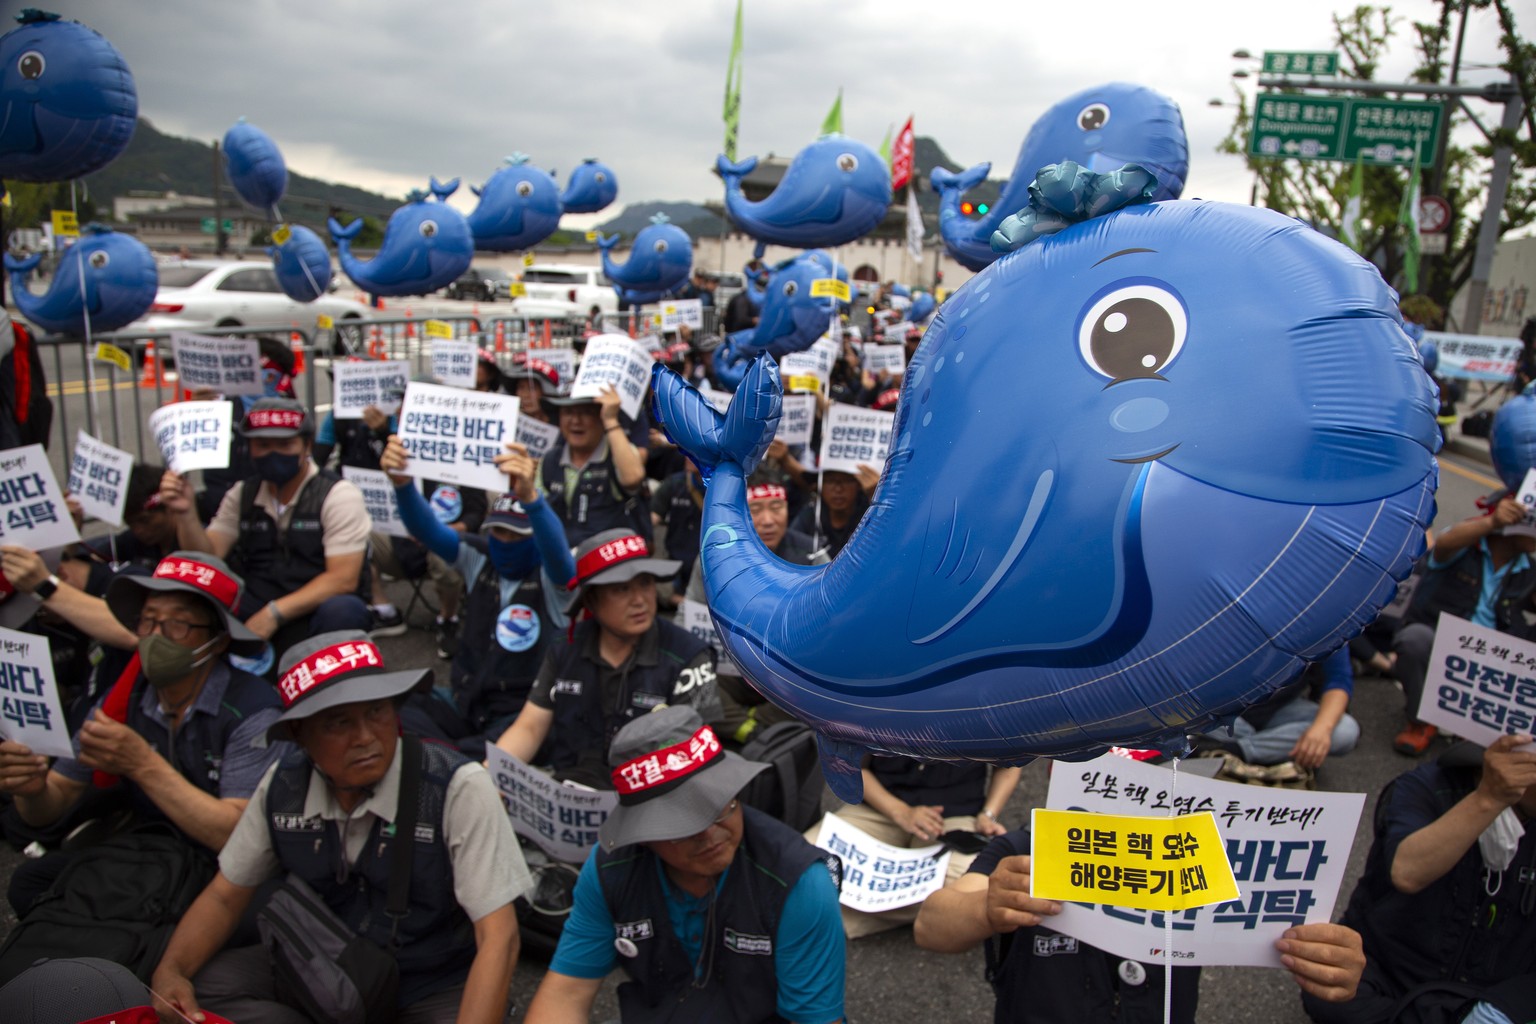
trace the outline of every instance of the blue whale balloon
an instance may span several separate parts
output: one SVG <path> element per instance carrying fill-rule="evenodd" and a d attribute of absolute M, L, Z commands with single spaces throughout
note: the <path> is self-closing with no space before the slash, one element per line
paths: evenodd
<path fill-rule="evenodd" d="M 34 9 L 24 9 L 17 19 L 21 24 L 0 38 L 0 179 L 28 182 L 62 181 L 85 176 L 115 159 L 129 143 L 136 125 L 138 106 L 135 82 L 126 62 L 108 40 L 85 25 Z"/>
<path fill-rule="evenodd" d="M 275 208 L 285 193 L 288 177 L 285 160 L 274 141 L 262 130 L 241 118 L 226 133 L 223 140 L 225 167 L 232 186 L 245 202 L 265 213 L 275 215 Z"/>
<path fill-rule="evenodd" d="M 923 323 L 935 310 L 938 304 L 933 294 L 926 291 L 920 291 L 914 295 L 904 318 L 908 321 L 914 323 Z"/>
<path fill-rule="evenodd" d="M 1185 201 L 1137 205 L 1075 224 L 1002 257 L 956 292 L 937 314 L 906 371 L 885 470 L 869 511 L 840 555 L 825 567 L 798 567 L 776 559 L 755 536 L 743 484 L 774 435 L 782 399 L 776 366 L 760 357 L 722 415 L 667 370 L 655 373 L 655 412 L 669 433 L 708 474 L 699 559 L 710 609 L 728 653 L 758 690 L 817 730 L 828 781 L 844 800 L 861 798 L 860 757 L 872 750 L 936 759 L 1021 763 L 1036 755 L 1083 759 L 1116 745 L 1183 750 L 1186 736 L 1261 700 L 1370 623 L 1422 550 L 1436 482 L 1435 392 L 1401 326 L 1394 295 L 1369 262 L 1297 221 L 1265 209 Z M 1031 401 L 1020 404 L 1019 380 L 1029 379 Z"/>
<path fill-rule="evenodd" d="M 1536 467 L 1536 391 L 1529 385 L 1524 392 L 1506 402 L 1495 415 L 1489 434 L 1490 457 L 1495 471 L 1511 494 L 1518 493 L 1529 470 Z"/>
<path fill-rule="evenodd" d="M 385 297 L 429 294 L 457 279 L 472 264 L 475 242 L 465 217 L 443 201 L 457 189 L 458 178 L 443 185 L 433 178 L 430 187 L 438 202 L 430 202 L 424 193 L 413 193 L 389 218 L 380 250 L 372 261 L 362 262 L 352 255 L 350 242 L 362 229 L 361 219 L 344 228 L 333 218 L 328 220 L 329 232 L 337 247 L 342 269 L 353 282 L 370 294 Z"/>
<path fill-rule="evenodd" d="M 26 288 L 26 275 L 40 263 L 41 253 L 19 259 L 6 253 L 3 264 L 11 276 L 15 305 L 26 318 L 49 333 L 85 335 L 88 320 L 91 333 L 117 330 L 142 317 L 153 303 L 158 289 L 158 271 L 151 251 L 135 238 L 96 224 L 89 224 L 80 238 L 62 257 L 47 294 L 36 296 Z"/>
<path fill-rule="evenodd" d="M 882 157 L 868 145 L 836 133 L 823 136 L 796 155 L 773 193 L 757 203 L 746 200 L 740 180 L 756 168 L 756 156 L 735 164 L 720 155 L 715 166 L 725 183 L 727 212 L 736 225 L 760 242 L 802 248 L 833 247 L 856 240 L 871 231 L 884 218 L 892 198 L 890 173 Z"/>
<path fill-rule="evenodd" d="M 726 390 L 736 390 L 754 357 L 765 352 L 776 358 L 807 349 L 828 330 L 831 316 L 837 311 L 838 300 L 832 295 L 816 295 L 815 282 L 828 279 L 847 281 L 848 271 L 823 251 L 813 250 L 777 263 L 771 270 L 757 326 L 728 334 L 716 350 L 713 364 L 717 380 Z"/>
<path fill-rule="evenodd" d="M 929 181 L 940 194 L 940 232 L 948 252 L 965 267 L 977 272 L 997 258 L 988 241 L 1003 219 L 1028 205 L 1028 186 L 1042 166 L 1070 160 L 1100 174 L 1134 163 L 1153 173 L 1159 184 L 1154 200 L 1179 198 L 1188 172 L 1188 148 L 1180 109 L 1171 99 L 1147 87 L 1124 83 L 1112 83 L 1081 91 L 1055 104 L 1033 124 L 1020 148 L 1012 174 L 987 214 L 971 220 L 960 212 L 961 196 L 986 178 L 991 163 L 980 164 L 957 174 L 940 168 L 932 170 Z"/>
<path fill-rule="evenodd" d="M 288 225 L 284 241 L 267 249 L 273 259 L 274 271 L 284 293 L 297 302 L 311 302 L 323 295 L 329 287 L 332 276 L 332 269 L 329 253 L 322 239 L 313 231 L 301 225 Z"/>
<path fill-rule="evenodd" d="M 617 178 L 611 168 L 593 158 L 588 158 L 572 172 L 567 187 L 560 197 L 560 205 L 566 213 L 588 213 L 597 212 L 605 208 L 616 199 L 618 188 Z"/>
<path fill-rule="evenodd" d="M 691 268 L 693 252 L 691 240 L 687 233 L 671 223 L 665 214 L 657 214 L 651 218 L 652 223 L 637 233 L 627 262 L 620 264 L 612 260 L 611 251 L 620 240 L 620 235 L 598 238 L 604 274 L 614 283 L 615 290 L 623 301 L 635 305 L 658 301 L 686 282 Z"/>
<path fill-rule="evenodd" d="M 523 153 L 506 158 L 506 165 L 494 173 L 481 189 L 472 189 L 479 198 L 478 207 L 467 217 L 477 249 L 494 251 L 517 251 L 530 249 L 551 235 L 558 226 L 562 213 L 559 186 L 548 173 L 531 165 Z"/>

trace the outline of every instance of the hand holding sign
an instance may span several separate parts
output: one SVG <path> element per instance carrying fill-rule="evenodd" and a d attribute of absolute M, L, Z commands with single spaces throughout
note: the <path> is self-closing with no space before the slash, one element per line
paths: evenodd
<path fill-rule="evenodd" d="M 398 436 L 391 434 L 388 439 L 384 452 L 380 455 L 380 468 L 389 476 L 392 483 L 396 486 L 404 485 L 412 479 L 405 471 L 409 456 Z"/>
<path fill-rule="evenodd" d="M 1500 737 L 1486 748 L 1483 759 L 1483 769 L 1478 791 L 1492 803 L 1506 807 L 1512 806 L 1521 800 L 1529 788 L 1536 785 L 1536 751 L 1516 749 L 1531 743 L 1533 737 L 1522 735 L 1506 735 Z"/>
<path fill-rule="evenodd" d="M 28 548 L 7 544 L 0 547 L 0 566 L 3 570 L 5 578 L 21 593 L 32 593 L 37 585 L 48 579 L 50 572 L 40 555 Z"/>
<path fill-rule="evenodd" d="M 1044 923 L 1045 918 L 1059 914 L 1063 908 L 1058 901 L 1036 898 L 1031 895 L 1031 858 L 1026 855 L 1017 855 L 1001 859 L 987 881 L 986 910 L 988 923 L 994 933 L 1001 934 L 1010 933 L 1022 927 L 1035 927 Z"/>
<path fill-rule="evenodd" d="M 159 494 L 161 505 L 169 515 L 176 516 L 183 515 L 194 510 L 195 496 L 191 485 L 179 474 L 173 470 L 166 470 L 162 476 Z"/>
<path fill-rule="evenodd" d="M 515 443 L 506 443 L 507 452 L 495 458 L 496 466 L 509 477 L 511 485 L 508 489 L 514 492 L 519 502 L 525 505 L 537 500 L 538 496 L 536 481 L 538 467 L 523 445 Z"/>
<path fill-rule="evenodd" d="M 38 796 L 45 790 L 50 761 L 48 757 L 34 753 L 27 745 L 18 741 L 6 740 L 0 743 L 0 792 L 13 797 Z"/>
<path fill-rule="evenodd" d="M 1348 1002 L 1354 998 L 1366 964 L 1361 935 L 1343 924 L 1316 922 L 1289 928 L 1274 945 L 1281 954 L 1281 963 L 1292 975 L 1303 990 L 1322 1000 L 1332 1002 Z"/>

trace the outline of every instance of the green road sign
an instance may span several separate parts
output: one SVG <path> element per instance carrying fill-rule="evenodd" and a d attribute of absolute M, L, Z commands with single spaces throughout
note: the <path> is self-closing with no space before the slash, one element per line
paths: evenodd
<path fill-rule="evenodd" d="M 1441 107 L 1439 103 L 1380 99 L 1269 93 L 1258 95 L 1250 138 L 1249 155 L 1255 157 L 1353 161 L 1359 156 L 1368 164 L 1407 166 L 1413 164 L 1416 152 L 1419 165 L 1426 167 L 1433 163 L 1441 124 Z"/>
<path fill-rule="evenodd" d="M 215 219 L 211 217 L 203 217 L 200 222 L 201 233 L 210 234 L 215 234 Z M 223 219 L 222 224 L 223 231 L 228 233 L 233 231 L 233 221 L 230 219 Z"/>
<path fill-rule="evenodd" d="M 1263 71 L 1269 74 L 1291 74 L 1332 77 L 1337 74 L 1338 64 L 1337 52 L 1305 51 L 1266 51 L 1263 56 Z"/>

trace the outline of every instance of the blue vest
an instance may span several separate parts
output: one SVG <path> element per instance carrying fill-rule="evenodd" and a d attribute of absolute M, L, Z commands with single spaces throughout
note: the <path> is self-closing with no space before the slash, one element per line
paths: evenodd
<path fill-rule="evenodd" d="M 508 605 L 503 606 L 501 599 L 502 578 L 488 556 L 470 590 L 465 606 L 461 642 L 452 667 L 452 687 L 459 712 L 475 730 L 482 730 L 492 721 L 520 711 L 537 676 L 555 629 L 549 619 L 541 580 L 542 568 L 537 566 L 521 580 Z M 499 626 L 502 609 L 517 606 L 532 612 L 532 621 Z M 484 541 L 478 537 L 466 537 L 461 540 L 485 554 Z"/>

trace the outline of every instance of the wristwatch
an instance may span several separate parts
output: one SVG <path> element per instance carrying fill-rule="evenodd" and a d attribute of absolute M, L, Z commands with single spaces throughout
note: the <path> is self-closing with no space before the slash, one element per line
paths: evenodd
<path fill-rule="evenodd" d="M 46 602 L 55 594 L 61 582 L 57 575 L 51 574 L 48 578 L 35 586 L 33 592 L 34 596 L 41 602 Z"/>

